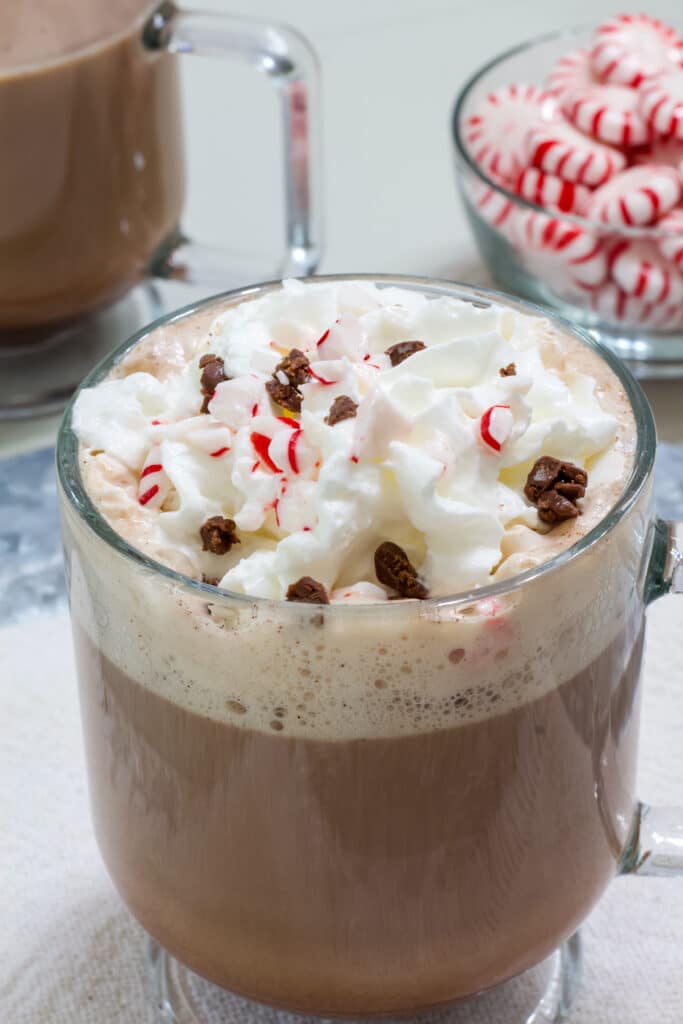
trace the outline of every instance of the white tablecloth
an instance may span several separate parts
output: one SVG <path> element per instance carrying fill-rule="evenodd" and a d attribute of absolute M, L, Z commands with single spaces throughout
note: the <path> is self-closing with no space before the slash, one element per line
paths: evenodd
<path fill-rule="evenodd" d="M 68 615 L 63 609 L 54 614 L 36 616 L 0 630 L 0 804 L 0 1022 L 10 1024 L 148 1024 L 150 1008 L 145 989 L 143 932 L 122 906 L 100 859 L 90 827 Z M 571 1019 L 574 1024 L 680 1024 L 683 1019 L 683 880 L 617 878 L 585 928 L 586 968 L 581 992 Z M 683 805 L 683 649 L 680 644 L 683 603 L 670 596 L 652 607 L 645 675 L 640 783 L 642 799 Z"/>

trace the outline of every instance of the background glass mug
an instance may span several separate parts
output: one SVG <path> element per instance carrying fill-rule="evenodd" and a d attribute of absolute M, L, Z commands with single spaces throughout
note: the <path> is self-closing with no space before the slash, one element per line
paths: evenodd
<path fill-rule="evenodd" d="M 191 972 L 261 1002 L 323 1016 L 407 1013 L 455 1001 L 454 1020 L 557 1021 L 571 1001 L 578 975 L 579 948 L 576 930 L 617 873 L 672 874 L 683 872 L 683 812 L 644 808 L 634 796 L 640 675 L 646 604 L 669 589 L 683 589 L 681 562 L 670 527 L 652 514 L 655 426 L 645 397 L 622 364 L 602 351 L 629 396 L 638 430 L 634 469 L 624 493 L 604 520 L 567 552 L 510 580 L 450 598 L 360 606 L 309 606 L 230 595 L 154 563 L 113 533 L 84 492 L 69 407 L 59 435 L 58 462 L 65 550 L 93 816 L 101 853 L 125 903 L 154 938 L 150 966 L 163 1021 L 204 1021 L 206 1001 L 232 1000 Z M 541 311 L 494 293 L 418 278 L 384 278 L 372 280 L 487 305 L 494 298 L 528 314 Z M 228 294 L 176 315 L 175 330 L 199 312 L 207 326 L 217 309 L 269 291 L 272 285 Z M 146 329 L 99 366 L 83 384 L 93 386 L 151 329 Z M 554 318 L 555 329 L 572 333 L 570 325 Z M 573 335 L 595 349 L 588 335 Z"/>
<path fill-rule="evenodd" d="M 68 321 L 106 306 L 149 273 L 220 287 L 230 269 L 226 255 L 190 243 L 179 228 L 185 188 L 177 64 L 172 54 L 186 53 L 244 59 L 271 78 L 281 96 L 287 205 L 286 252 L 282 264 L 282 275 L 311 273 L 319 258 L 319 133 L 317 62 L 306 40 L 290 29 L 219 14 L 184 12 L 167 2 L 156 8 L 144 0 L 50 0 L 7 5 L 0 69 L 0 136 L 4 142 L 0 167 L 0 346 L 15 346 Z"/>

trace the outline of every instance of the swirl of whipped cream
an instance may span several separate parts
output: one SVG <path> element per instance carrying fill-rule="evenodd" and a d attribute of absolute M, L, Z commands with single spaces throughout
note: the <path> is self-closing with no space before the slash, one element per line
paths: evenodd
<path fill-rule="evenodd" d="M 114 377 L 79 395 L 72 421 L 82 447 L 129 471 L 133 482 L 128 499 L 143 519 L 151 553 L 177 551 L 183 565 L 220 580 L 221 588 L 281 600 L 292 582 L 307 574 L 324 584 L 334 601 L 383 601 L 391 592 L 375 578 L 373 554 L 382 541 L 393 541 L 406 552 L 432 596 L 454 593 L 489 582 L 512 552 L 529 547 L 528 538 L 546 530 L 522 489 L 533 460 L 546 453 L 591 469 L 615 442 L 618 420 L 601 406 L 594 378 L 564 365 L 562 345 L 547 321 L 500 306 L 481 308 L 449 297 L 431 298 L 413 291 L 358 282 L 307 283 L 286 280 L 281 288 L 222 312 L 186 363 L 160 379 L 145 371 Z M 311 361 L 298 414 L 274 404 L 266 388 L 280 361 L 295 347 Z M 240 543 L 222 556 L 202 551 L 199 529 L 209 517 L 233 518 Z M 227 379 L 217 385 L 206 414 L 201 414 L 200 357 L 210 352 L 222 359 Z M 140 474 L 164 471 L 164 498 L 140 503 L 154 487 L 141 487 Z M 328 423 L 332 402 L 343 395 L 356 404 L 355 415 Z M 395 366 L 387 352 L 395 343 L 417 340 L 423 345 Z M 500 373 L 513 362 L 515 372 Z"/>

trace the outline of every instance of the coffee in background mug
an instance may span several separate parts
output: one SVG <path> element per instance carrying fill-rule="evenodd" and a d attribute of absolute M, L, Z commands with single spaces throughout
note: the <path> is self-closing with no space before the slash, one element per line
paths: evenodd
<path fill-rule="evenodd" d="M 307 273 L 317 264 L 310 165 L 315 147 L 310 134 L 317 64 L 306 42 L 290 30 L 219 15 L 186 14 L 165 3 L 157 9 L 144 0 L 0 0 L 4 30 L 0 50 L 0 135 L 3 151 L 0 167 L 0 343 L 12 344 L 35 337 L 35 327 L 45 331 L 107 306 L 150 272 L 202 283 L 215 260 L 183 237 L 178 226 L 186 193 L 177 63 L 170 54 L 180 52 L 245 57 L 273 79 L 283 98 L 286 173 L 288 273 Z"/>

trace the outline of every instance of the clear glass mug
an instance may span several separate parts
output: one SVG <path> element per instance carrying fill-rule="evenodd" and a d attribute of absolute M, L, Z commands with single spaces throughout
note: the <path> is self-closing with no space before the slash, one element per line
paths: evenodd
<path fill-rule="evenodd" d="M 101 853 L 124 901 L 152 937 L 148 963 L 161 1021 L 187 1024 L 242 1012 L 235 993 L 294 1012 L 329 1016 L 404 1015 L 448 1004 L 452 1020 L 528 1022 L 561 1020 L 576 988 L 580 964 L 578 928 L 616 874 L 680 874 L 683 870 L 683 811 L 644 807 L 634 790 L 639 714 L 639 678 L 647 604 L 667 591 L 683 589 L 683 563 L 672 524 L 655 519 L 651 501 L 656 432 L 647 400 L 627 370 L 606 350 L 600 350 L 629 396 L 637 427 L 636 465 L 624 493 L 606 518 L 572 548 L 510 580 L 451 597 L 386 605 L 310 607 L 225 593 L 154 562 L 115 535 L 84 491 L 69 406 L 60 431 L 57 453 L 64 541 L 93 817 Z M 485 290 L 416 278 L 375 277 L 375 281 L 486 304 L 496 299 L 532 315 L 538 308 Z M 174 324 L 224 308 L 278 286 L 270 284 L 227 294 L 175 314 Z M 82 387 L 101 381 L 134 345 L 170 322 L 167 317 L 132 338 L 92 372 Z M 595 348 L 594 340 L 553 317 L 556 326 Z"/>
<path fill-rule="evenodd" d="M 34 14 L 28 5 L 15 12 L 18 28 L 11 21 L 0 65 L 0 135 L 7 142 L 0 165 L 0 418 L 24 415 L 60 404 L 96 360 L 112 347 L 111 338 L 129 334 L 164 311 L 154 295 L 146 296 L 139 311 L 126 308 L 111 326 L 112 310 L 138 283 L 151 278 L 169 278 L 198 287 L 172 305 L 252 280 L 267 273 L 297 276 L 313 273 L 319 261 L 321 238 L 320 129 L 318 64 L 313 50 L 304 38 L 288 27 L 217 13 L 184 11 L 167 1 L 155 7 L 145 0 L 102 6 L 101 19 L 92 15 L 92 34 L 72 47 L 59 33 L 70 12 L 84 16 L 89 7 L 62 9 L 57 1 L 54 26 L 47 22 L 48 4 Z M 271 80 L 281 100 L 286 234 L 282 254 L 256 268 L 256 257 L 207 246 L 191 241 L 179 226 L 184 202 L 185 177 L 177 59 L 179 53 L 245 61 Z M 21 27 L 23 18 L 37 22 L 21 50 Z M 45 350 L 33 361 L 31 351 L 41 344 Z"/>

